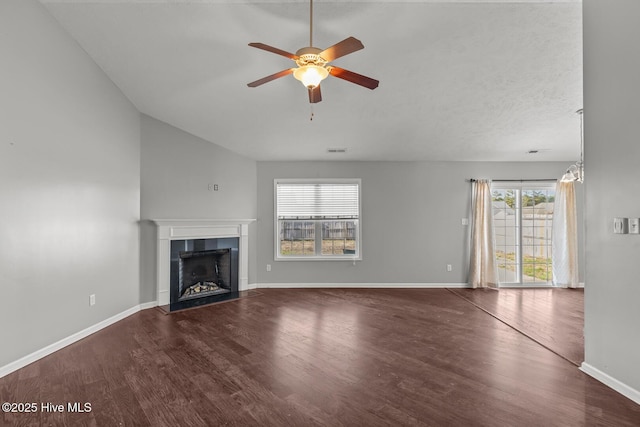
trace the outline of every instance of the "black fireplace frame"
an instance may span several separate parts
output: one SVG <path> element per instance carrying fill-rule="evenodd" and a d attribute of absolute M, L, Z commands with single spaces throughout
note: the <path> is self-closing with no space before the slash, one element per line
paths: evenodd
<path fill-rule="evenodd" d="M 239 237 L 231 237 L 229 238 L 207 238 L 197 239 L 175 240 L 171 240 L 170 251 L 171 256 L 170 267 L 170 284 L 169 291 L 170 297 L 169 312 L 238 298 L 239 294 L 238 276 L 239 272 Z M 180 282 L 181 282 L 180 271 L 181 253 L 209 252 L 215 251 L 228 248 L 230 257 L 230 275 L 229 292 L 223 293 L 205 295 L 201 297 L 190 297 L 186 299 L 180 299 L 181 295 Z"/>

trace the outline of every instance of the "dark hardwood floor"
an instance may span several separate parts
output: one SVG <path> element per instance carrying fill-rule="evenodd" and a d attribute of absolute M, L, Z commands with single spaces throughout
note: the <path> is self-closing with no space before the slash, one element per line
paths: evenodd
<path fill-rule="evenodd" d="M 473 304 L 566 359 L 578 367 L 584 360 L 584 289 L 539 288 L 519 289 L 502 288 L 498 291 L 479 289 L 450 289 L 450 291 L 466 299 Z"/>
<path fill-rule="evenodd" d="M 265 289 L 238 300 L 167 315 L 156 309 L 145 310 L 7 376 L 0 380 L 0 401 L 50 403 L 90 402 L 91 413 L 1 413 L 1 425 L 190 426 L 390 426 L 411 425 L 442 426 L 640 426 L 640 406 L 579 371 L 578 367 L 470 303 L 447 289 Z"/>

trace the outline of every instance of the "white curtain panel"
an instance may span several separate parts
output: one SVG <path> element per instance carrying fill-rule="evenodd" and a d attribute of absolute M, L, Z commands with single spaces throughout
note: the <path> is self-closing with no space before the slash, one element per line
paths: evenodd
<path fill-rule="evenodd" d="M 566 287 L 575 288 L 579 285 L 578 262 L 577 223 L 577 216 L 575 190 L 575 183 L 559 181 L 556 186 L 556 193 L 554 205 L 554 211 L 552 233 L 552 251 L 553 285 L 560 287 Z"/>
<path fill-rule="evenodd" d="M 498 273 L 496 264 L 494 244 L 493 221 L 493 213 L 491 191 L 491 180 L 478 180 L 472 183 L 472 216 L 469 284 L 474 288 L 498 288 Z"/>

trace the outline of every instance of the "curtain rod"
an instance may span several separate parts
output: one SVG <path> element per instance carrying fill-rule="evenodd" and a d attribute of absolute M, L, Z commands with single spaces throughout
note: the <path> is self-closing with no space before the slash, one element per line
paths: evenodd
<path fill-rule="evenodd" d="M 550 179 L 502 179 L 492 180 L 492 182 L 518 182 L 522 183 L 527 182 L 556 182 L 559 180 L 557 179 L 553 179 L 549 178 Z M 471 179 L 466 179 L 467 182 L 474 182 L 478 181 L 478 179 L 470 178 Z"/>

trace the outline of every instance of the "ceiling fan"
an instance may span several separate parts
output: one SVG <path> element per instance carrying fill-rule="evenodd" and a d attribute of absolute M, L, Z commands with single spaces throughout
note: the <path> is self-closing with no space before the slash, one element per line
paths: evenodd
<path fill-rule="evenodd" d="M 322 100 L 320 82 L 330 75 L 373 90 L 379 85 L 379 81 L 363 75 L 338 67 L 329 64 L 331 61 L 364 48 L 362 42 L 354 37 L 350 37 L 324 50 L 313 47 L 313 0 L 310 0 L 310 29 L 309 46 L 299 49 L 295 54 L 261 43 L 249 43 L 250 46 L 286 57 L 296 62 L 297 67 L 289 68 L 247 84 L 251 87 L 256 87 L 271 81 L 291 74 L 308 88 L 309 103 L 317 103 Z"/>

